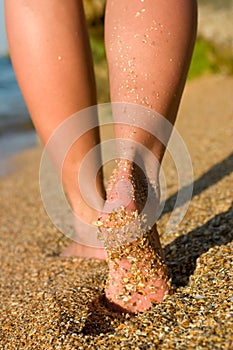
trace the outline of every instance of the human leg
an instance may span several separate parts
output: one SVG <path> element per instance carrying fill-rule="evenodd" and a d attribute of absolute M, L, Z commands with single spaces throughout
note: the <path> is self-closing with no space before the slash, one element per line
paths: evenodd
<path fill-rule="evenodd" d="M 83 9 L 82 1 L 70 0 L 62 2 L 55 0 L 48 1 L 24 0 L 6 0 L 5 6 L 7 30 L 11 57 L 19 84 L 35 126 L 43 143 L 46 144 L 56 128 L 73 114 L 85 108 L 96 104 L 96 93 L 91 54 Z M 84 221 L 91 222 L 97 219 L 99 213 L 91 207 L 83 200 L 76 182 L 77 175 L 81 162 L 90 149 L 99 143 L 99 128 L 94 128 L 81 137 L 72 147 L 66 157 L 62 171 L 63 183 L 74 212 Z M 77 244 L 72 244 L 65 254 L 104 258 L 105 254 L 102 250 L 92 248 Z M 97 170 L 100 162 L 100 153 L 96 151 L 92 168 L 93 176 L 97 173 L 96 185 L 99 193 L 104 199 L 104 192 L 102 172 Z M 58 141 L 57 148 L 62 147 L 62 140 Z M 93 122 L 97 121 L 97 114 L 93 114 Z"/>
<path fill-rule="evenodd" d="M 107 0 L 105 36 L 110 78 L 111 98 L 112 102 L 119 102 L 132 103 L 144 106 L 160 114 L 173 125 L 176 115 L 184 86 L 194 44 L 196 31 L 196 2 L 192 0 L 175 0 L 167 1 L 141 0 L 129 4 L 123 0 Z M 143 280 L 142 287 L 138 289 L 137 284 L 137 278 L 131 274 L 132 264 L 122 252 L 120 258 L 113 255 L 109 249 L 109 262 L 110 270 L 106 292 L 107 298 L 116 305 L 133 312 L 146 310 L 154 302 L 161 301 L 167 289 L 165 266 L 161 266 L 157 253 L 153 257 L 144 247 L 146 266 L 136 261 L 134 267 L 142 275 L 147 269 L 147 277 L 151 275 L 151 279 Z M 115 125 L 115 133 L 117 138 L 131 140 L 131 147 L 125 147 L 124 152 L 119 154 L 120 158 L 132 160 L 126 162 L 120 161 L 116 172 L 107 192 L 107 208 L 112 206 L 111 202 L 119 198 L 125 208 L 130 204 L 129 212 L 137 211 L 138 203 L 132 197 L 127 204 L 123 195 L 124 191 L 124 183 L 119 181 L 123 178 L 131 182 L 143 182 L 142 177 L 135 172 L 132 158 L 136 157 L 139 145 L 145 146 L 158 160 L 154 166 L 152 182 L 158 183 L 159 170 L 166 146 L 161 141 L 144 130 L 142 121 L 142 127 L 128 126 L 119 124 Z M 155 225 L 152 230 L 154 239 L 152 248 L 162 256 L 158 235 Z M 141 242 L 135 244 L 134 251 L 136 260 L 137 255 L 142 258 Z M 127 285 L 131 281 L 133 292 L 127 292 Z M 118 121 L 119 115 L 113 110 L 114 121 Z M 155 268 L 161 271 L 156 276 Z M 104 224 L 106 225 L 106 217 L 104 213 Z M 147 162 L 145 158 L 144 163 L 145 167 Z M 154 267 L 151 263 L 152 258 Z"/>

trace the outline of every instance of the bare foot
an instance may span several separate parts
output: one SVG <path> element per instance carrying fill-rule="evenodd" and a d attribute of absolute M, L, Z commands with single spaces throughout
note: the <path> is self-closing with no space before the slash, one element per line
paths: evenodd
<path fill-rule="evenodd" d="M 142 312 L 149 309 L 153 303 L 157 303 L 162 301 L 168 292 L 168 288 L 166 267 L 157 241 L 158 237 L 156 228 L 153 229 L 145 233 L 135 241 L 118 247 L 117 248 L 108 250 L 108 256 L 109 274 L 105 290 L 106 296 L 110 303 L 110 306 L 117 310 L 132 313 Z"/>
<path fill-rule="evenodd" d="M 106 260 L 107 256 L 107 254 L 104 248 L 95 248 L 80 244 L 76 242 L 72 242 L 69 246 L 65 248 L 63 252 L 62 251 L 61 256 L 67 257 L 70 256 L 74 256 L 84 258 L 90 258 L 102 260 Z"/>
<path fill-rule="evenodd" d="M 98 228 L 93 224 L 98 218 L 99 214 L 97 212 L 86 209 L 85 211 L 86 217 L 82 212 L 82 221 L 74 215 L 74 221 L 73 225 L 77 235 L 77 239 L 74 239 L 64 250 L 61 254 L 61 256 L 66 257 L 72 256 L 70 257 L 90 258 L 102 260 L 106 260 L 107 256 L 106 250 L 104 249 L 101 241 L 99 241 L 97 237 L 98 233 Z M 86 225 L 88 222 L 92 223 L 90 226 Z"/>
<path fill-rule="evenodd" d="M 107 193 L 106 211 L 113 210 L 110 214 L 102 214 L 100 230 L 105 243 L 108 256 L 107 260 L 109 268 L 109 273 L 105 291 L 108 302 L 110 306 L 119 311 L 123 311 L 131 313 L 142 312 L 150 308 L 153 303 L 161 302 L 168 292 L 167 272 L 159 239 L 157 230 L 155 224 L 152 229 L 147 226 L 146 219 L 143 215 L 139 215 L 145 201 L 146 190 L 145 185 L 145 180 L 138 170 L 132 172 L 132 166 L 126 166 L 128 162 L 121 161 L 118 166 L 117 172 L 115 171 L 111 179 Z M 124 174 L 124 178 L 131 182 L 133 189 L 129 197 L 125 196 L 125 184 L 121 187 L 122 174 Z M 119 200 L 123 205 L 113 208 L 113 204 L 119 204 Z M 127 205 L 124 204 L 127 198 Z M 127 171 L 131 168 L 130 172 Z"/>

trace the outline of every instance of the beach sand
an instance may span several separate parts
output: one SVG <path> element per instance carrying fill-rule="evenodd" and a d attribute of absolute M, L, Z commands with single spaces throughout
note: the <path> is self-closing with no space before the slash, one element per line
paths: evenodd
<path fill-rule="evenodd" d="M 105 262 L 75 258 L 62 258 L 58 255 L 70 241 L 53 226 L 43 208 L 39 192 L 38 173 L 41 152 L 39 148 L 26 151 L 14 157 L 14 171 L 0 180 L 0 349 L 8 350 L 19 349 L 198 349 L 233 349 L 233 206 L 233 152 L 232 148 L 233 132 L 233 77 L 207 76 L 187 83 L 178 118 L 177 127 L 185 141 L 191 156 L 194 172 L 194 193 L 188 212 L 174 232 L 166 232 L 165 227 L 170 216 L 177 189 L 177 172 L 171 159 L 167 153 L 163 166 L 167 183 L 167 201 L 164 212 L 158 224 L 174 290 L 174 294 L 161 303 L 153 306 L 149 311 L 137 315 L 117 314 L 107 309 L 103 297 L 103 289 L 107 274 L 107 267 Z"/>

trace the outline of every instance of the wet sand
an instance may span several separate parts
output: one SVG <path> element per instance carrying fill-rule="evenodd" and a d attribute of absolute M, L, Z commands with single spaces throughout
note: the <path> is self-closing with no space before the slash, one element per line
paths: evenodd
<path fill-rule="evenodd" d="M 231 349 L 233 345 L 233 215 L 233 155 L 232 150 L 233 128 L 233 78 L 214 76 L 195 80 L 187 85 L 180 110 L 177 126 L 189 149 L 194 169 L 194 190 L 189 209 L 184 219 L 174 232 L 166 232 L 165 227 L 171 213 L 177 190 L 177 176 L 175 167 L 167 153 L 163 166 L 167 183 L 167 199 L 164 212 L 158 224 L 174 291 L 165 301 L 152 307 L 148 312 L 136 315 L 123 315 L 112 312 L 106 307 L 103 296 L 103 289 L 107 274 L 107 267 L 105 262 L 75 258 L 62 258 L 58 255 L 70 241 L 63 234 L 59 233 L 50 221 L 43 208 L 40 197 L 38 182 L 38 170 L 41 152 L 39 148 L 23 152 L 14 159 L 15 171 L 0 179 L 0 263 L 1 267 L 0 280 L 0 349 L 165 349 Z"/>

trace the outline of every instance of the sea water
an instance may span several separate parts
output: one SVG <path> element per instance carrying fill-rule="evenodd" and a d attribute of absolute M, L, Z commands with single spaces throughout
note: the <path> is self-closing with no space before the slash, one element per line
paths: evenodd
<path fill-rule="evenodd" d="M 0 56 L 0 176 L 4 174 L 5 175 L 9 169 L 7 160 L 10 156 L 24 149 L 32 147 L 36 144 L 37 139 L 35 130 L 32 127 L 30 121 L 30 117 L 26 107 L 15 76 L 10 59 L 7 57 Z"/>

